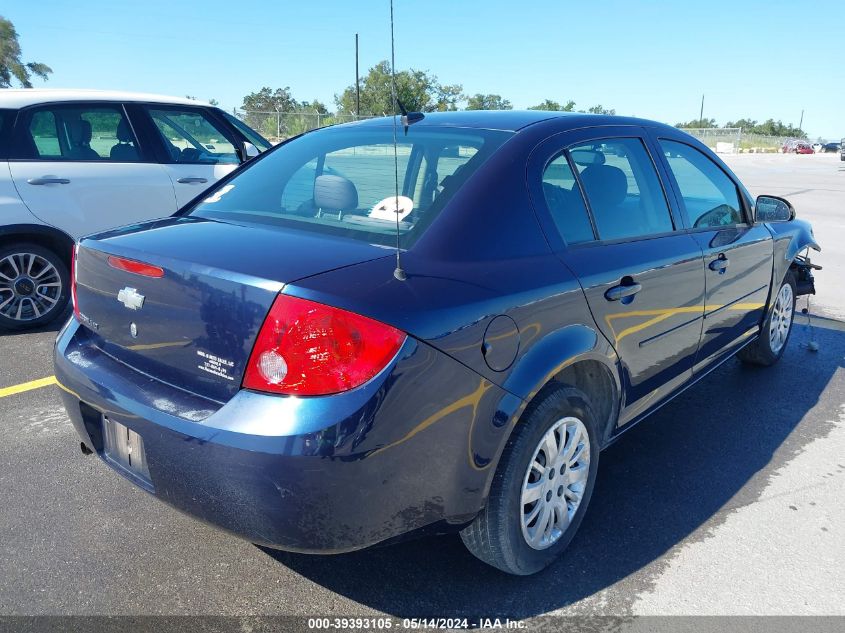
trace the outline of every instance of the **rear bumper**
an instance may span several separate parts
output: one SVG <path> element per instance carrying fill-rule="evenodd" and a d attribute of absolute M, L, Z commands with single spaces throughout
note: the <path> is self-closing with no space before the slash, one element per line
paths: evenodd
<path fill-rule="evenodd" d="M 150 378 L 103 354 L 87 337 L 86 330 L 72 320 L 59 335 L 55 351 L 56 375 L 68 413 L 83 442 L 103 457 L 101 415 L 124 424 L 143 438 L 151 482 L 130 478 L 163 501 L 187 513 L 257 543 L 292 551 L 329 553 L 354 550 L 427 527 L 439 530 L 464 525 L 481 509 L 510 418 L 502 408 L 516 408 L 515 399 L 455 361 L 411 337 L 388 369 L 364 386 L 344 394 L 329 397 L 295 398 L 241 391 L 226 404 L 213 402 Z"/>

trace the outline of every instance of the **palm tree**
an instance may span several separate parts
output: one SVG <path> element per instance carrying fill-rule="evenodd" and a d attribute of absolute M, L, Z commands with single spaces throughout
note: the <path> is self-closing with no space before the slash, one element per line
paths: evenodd
<path fill-rule="evenodd" d="M 21 62 L 21 50 L 18 40 L 18 35 L 11 21 L 0 16 L 0 88 L 7 88 L 11 87 L 12 78 L 16 79 L 24 88 L 33 88 L 30 78 L 32 74 L 46 80 L 52 69 L 45 64 L 35 62 L 25 63 Z"/>

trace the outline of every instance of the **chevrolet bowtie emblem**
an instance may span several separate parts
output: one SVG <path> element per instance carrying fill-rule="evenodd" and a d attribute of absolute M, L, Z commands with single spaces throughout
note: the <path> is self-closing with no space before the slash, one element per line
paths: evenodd
<path fill-rule="evenodd" d="M 126 287 L 119 291 L 117 298 L 126 308 L 133 310 L 137 310 L 141 309 L 144 303 L 145 297 L 134 288 Z"/>

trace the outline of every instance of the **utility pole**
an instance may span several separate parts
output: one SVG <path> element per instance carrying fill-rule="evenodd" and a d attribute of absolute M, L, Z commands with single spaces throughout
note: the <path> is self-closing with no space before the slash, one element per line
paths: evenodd
<path fill-rule="evenodd" d="M 802 128 L 803 122 L 804 110 L 802 109 L 800 118 L 799 125 L 798 127 L 799 131 L 803 131 Z"/>
<path fill-rule="evenodd" d="M 356 117 L 360 117 L 360 91 L 359 68 L 359 37 L 357 32 L 355 35 L 355 67 L 356 103 Z"/>
<path fill-rule="evenodd" d="M 704 94 L 702 94 L 701 101 L 700 111 L 699 120 L 699 125 L 703 125 L 703 116 L 704 98 Z"/>

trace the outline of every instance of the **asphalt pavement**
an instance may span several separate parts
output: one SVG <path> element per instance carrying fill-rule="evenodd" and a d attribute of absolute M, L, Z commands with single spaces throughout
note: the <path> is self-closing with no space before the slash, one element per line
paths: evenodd
<path fill-rule="evenodd" d="M 602 454 L 599 479 L 586 520 L 564 558 L 541 574 L 526 578 L 509 577 L 469 556 L 456 536 L 434 537 L 345 555 L 322 557 L 291 554 L 260 548 L 180 514 L 118 476 L 94 456 L 83 456 L 53 385 L 0 398 L 0 490 L 4 491 L 0 514 L 0 614 L 362 615 L 383 613 L 398 617 L 455 616 L 529 618 L 546 614 L 845 614 L 845 331 L 816 328 L 813 336 L 804 324 L 797 326 L 781 364 L 769 369 L 746 368 L 733 359 L 673 401 Z M 0 388 L 51 375 L 49 350 L 56 332 L 0 335 Z M 821 348 L 814 354 L 805 347 L 813 337 Z"/>
<path fill-rule="evenodd" d="M 345 616 L 387 614 L 397 617 L 463 616 L 529 618 L 546 615 L 760 615 L 845 614 L 845 326 L 833 321 L 811 333 L 801 316 L 783 360 L 773 369 L 746 368 L 733 359 L 634 429 L 602 454 L 599 478 L 588 515 L 566 555 L 548 570 L 529 578 L 509 577 L 479 562 L 466 552 L 457 536 L 434 537 L 340 556 L 321 557 L 289 554 L 256 547 L 177 512 L 121 478 L 93 456 L 83 456 L 54 386 L 28 389 L 29 382 L 51 377 L 51 349 L 58 326 L 34 333 L 0 333 L 0 608 L 0 614 L 167 615 L 258 615 Z M 845 318 L 845 165 L 835 156 L 736 155 L 725 158 L 753 192 L 786 196 L 813 225 L 824 251 L 813 259 L 824 265 L 810 308 L 827 316 Z M 820 344 L 818 353 L 807 350 L 811 339 Z"/>

